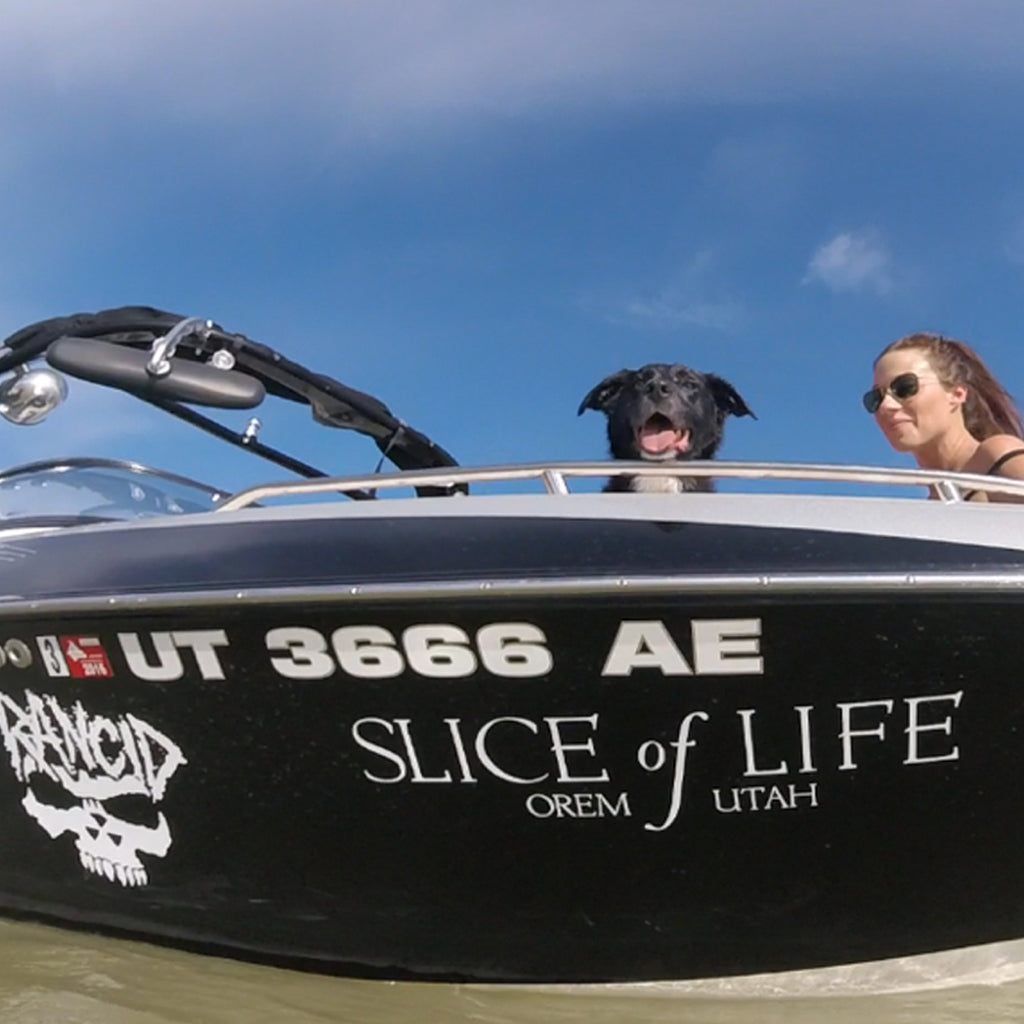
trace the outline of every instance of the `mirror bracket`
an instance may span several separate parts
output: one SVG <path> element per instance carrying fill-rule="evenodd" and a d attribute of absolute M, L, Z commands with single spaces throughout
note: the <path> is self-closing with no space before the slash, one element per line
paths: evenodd
<path fill-rule="evenodd" d="M 151 376 L 159 378 L 168 375 L 173 367 L 169 357 L 173 356 L 180 341 L 190 335 L 196 334 L 204 341 L 208 339 L 214 327 L 213 321 L 193 317 L 181 320 L 168 330 L 164 335 L 153 342 L 146 370 Z"/>

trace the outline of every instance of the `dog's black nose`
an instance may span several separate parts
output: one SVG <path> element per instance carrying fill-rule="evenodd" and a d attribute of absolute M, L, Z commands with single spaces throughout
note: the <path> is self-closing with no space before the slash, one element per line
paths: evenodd
<path fill-rule="evenodd" d="M 669 395 L 670 389 L 666 381 L 662 379 L 653 379 L 646 382 L 645 389 L 647 394 L 663 397 Z"/>

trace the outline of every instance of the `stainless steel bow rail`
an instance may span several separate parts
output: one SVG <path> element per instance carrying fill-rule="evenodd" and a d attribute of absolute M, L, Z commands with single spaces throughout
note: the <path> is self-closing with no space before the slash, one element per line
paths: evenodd
<path fill-rule="evenodd" d="M 539 482 L 548 494 L 570 496 L 569 480 L 618 476 L 713 478 L 717 480 L 793 481 L 867 485 L 933 487 L 941 500 L 949 504 L 963 502 L 964 492 L 975 491 L 1014 495 L 1024 503 L 1024 481 L 971 474 L 920 470 L 822 464 L 696 461 L 670 465 L 623 461 L 619 462 L 566 462 L 471 468 L 455 467 L 374 475 L 334 477 L 258 485 L 233 494 L 218 506 L 218 512 L 233 511 L 272 499 L 338 493 L 359 489 L 381 492 L 428 486 L 445 488 L 460 485 Z"/>

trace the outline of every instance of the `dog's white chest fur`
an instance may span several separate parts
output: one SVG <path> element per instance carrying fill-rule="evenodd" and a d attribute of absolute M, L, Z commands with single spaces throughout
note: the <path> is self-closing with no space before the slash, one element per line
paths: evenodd
<path fill-rule="evenodd" d="M 630 482 L 630 488 L 633 492 L 656 493 L 682 493 L 685 489 L 681 478 L 673 476 L 636 476 Z"/>

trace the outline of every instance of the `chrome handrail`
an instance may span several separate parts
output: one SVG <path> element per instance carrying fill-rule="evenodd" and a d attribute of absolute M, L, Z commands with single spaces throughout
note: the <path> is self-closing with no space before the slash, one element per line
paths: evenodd
<path fill-rule="evenodd" d="M 1016 495 L 1024 502 L 1024 481 L 973 474 L 908 469 L 804 463 L 782 463 L 695 461 L 669 464 L 655 464 L 644 462 L 592 462 L 584 461 L 481 467 L 451 467 L 380 474 L 313 479 L 256 485 L 228 497 L 217 507 L 218 512 L 236 511 L 273 498 L 306 496 L 362 489 L 385 490 L 422 487 L 450 487 L 461 484 L 540 481 L 548 494 L 570 496 L 569 479 L 632 476 L 798 481 L 934 487 L 943 503 L 961 503 L 965 489 Z"/>

